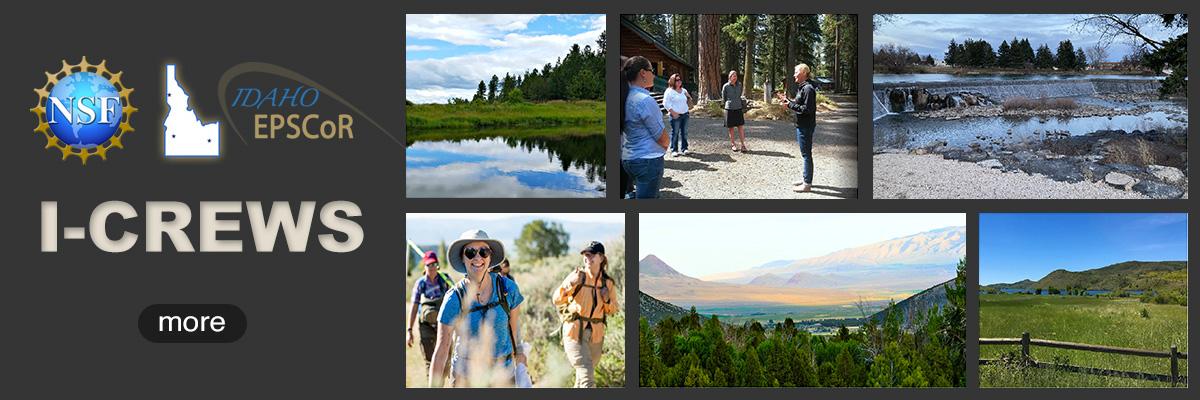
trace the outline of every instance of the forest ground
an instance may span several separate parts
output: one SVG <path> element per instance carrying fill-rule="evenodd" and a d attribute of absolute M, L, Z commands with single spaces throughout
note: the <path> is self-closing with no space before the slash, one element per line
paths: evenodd
<path fill-rule="evenodd" d="M 796 193 L 792 191 L 792 182 L 801 178 L 803 164 L 798 145 L 793 121 L 745 121 L 747 153 L 731 151 L 727 128 L 722 127 L 722 118 L 692 117 L 688 124 L 689 154 L 672 157 L 669 152 L 665 159 L 664 175 L 660 195 L 666 198 L 858 198 L 857 169 L 858 121 L 857 98 L 853 95 L 829 95 L 838 105 L 838 110 L 818 113 L 815 143 L 813 148 L 815 168 L 812 193 Z"/>

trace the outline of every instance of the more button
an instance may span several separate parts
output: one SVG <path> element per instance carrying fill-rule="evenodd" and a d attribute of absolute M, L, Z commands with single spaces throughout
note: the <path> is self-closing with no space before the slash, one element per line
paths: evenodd
<path fill-rule="evenodd" d="M 232 304 L 154 304 L 143 309 L 138 319 L 138 328 L 143 338 L 156 343 L 228 343 L 236 341 L 242 337 L 246 330 L 247 320 L 241 309 Z"/>

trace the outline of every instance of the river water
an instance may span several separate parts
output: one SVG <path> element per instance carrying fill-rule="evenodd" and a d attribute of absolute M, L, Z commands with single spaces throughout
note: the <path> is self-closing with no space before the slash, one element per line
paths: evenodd
<path fill-rule="evenodd" d="M 922 147 L 940 140 L 955 148 L 979 143 L 1000 145 L 1044 138 L 1048 135 L 1085 135 L 1100 131 L 1149 132 L 1181 131 L 1187 129 L 1187 101 L 1169 100 L 1145 100 L 1158 92 L 1158 77 L 1131 75 L 1027 75 L 1021 76 L 1001 75 L 960 76 L 944 74 L 876 74 L 873 95 L 874 142 L 876 146 L 912 148 Z M 968 92 L 981 94 L 996 103 L 1015 97 L 1042 98 L 1071 98 L 1081 105 L 1090 105 L 1117 110 L 1142 110 L 1133 115 L 1085 117 L 968 117 L 956 119 L 932 118 L 923 119 L 915 116 L 910 95 L 901 97 L 905 102 L 897 103 L 895 91 L 909 92 L 914 89 L 940 95 Z M 1112 100 L 1112 95 L 1134 95 L 1146 95 L 1133 102 Z"/>
<path fill-rule="evenodd" d="M 605 142 L 602 128 L 584 127 L 571 127 L 527 132 L 481 130 L 472 132 L 421 132 L 421 136 L 429 139 L 411 141 L 406 150 L 406 197 L 466 198 L 543 197 L 559 198 L 582 197 L 603 197 L 605 193 Z"/>

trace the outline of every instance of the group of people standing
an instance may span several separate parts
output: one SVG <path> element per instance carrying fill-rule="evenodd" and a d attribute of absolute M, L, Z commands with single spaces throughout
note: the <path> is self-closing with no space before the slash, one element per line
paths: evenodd
<path fill-rule="evenodd" d="M 446 256 L 454 270 L 465 276 L 456 282 L 440 271 L 436 252 L 427 252 L 422 261 L 426 273 L 414 283 L 406 343 L 411 348 L 418 333 L 431 387 L 442 387 L 447 378 L 451 386 L 490 385 L 529 387 L 533 384 L 527 368 L 528 343 L 523 343 L 521 328 L 522 305 L 525 298 L 516 282 L 508 272 L 508 263 L 502 243 L 490 238 L 482 229 L 464 232 L 448 249 Z M 581 250 L 581 265 L 572 271 L 550 295 L 560 314 L 563 349 L 575 371 L 575 387 L 596 387 L 594 370 L 601 359 L 607 316 L 619 311 L 616 282 L 608 275 L 604 244 L 592 242 Z M 501 377 L 485 382 L 469 381 L 474 376 Z"/>
<path fill-rule="evenodd" d="M 648 89 L 654 86 L 655 73 L 651 63 L 646 57 L 634 56 L 625 60 L 622 67 L 621 107 L 622 133 L 621 150 L 622 162 L 621 177 L 622 195 L 626 198 L 658 198 L 664 167 L 664 158 L 669 148 L 672 156 L 688 155 L 687 127 L 690 107 L 694 102 L 690 94 L 683 86 L 683 78 L 678 74 L 671 75 L 664 90 L 661 108 Z M 812 147 L 816 118 L 816 85 L 811 79 L 811 68 L 805 64 L 795 65 L 793 78 L 798 87 L 795 97 L 790 99 L 782 93 L 777 93 L 778 103 L 794 113 L 797 141 L 803 161 L 802 175 L 792 183 L 794 192 L 811 192 L 813 175 Z M 726 82 L 721 89 L 721 99 L 724 112 L 723 127 L 727 128 L 732 152 L 748 152 L 745 142 L 745 113 L 747 106 L 744 86 L 739 82 L 737 71 L 730 71 Z M 669 117 L 671 131 L 668 137 L 662 109 Z"/>

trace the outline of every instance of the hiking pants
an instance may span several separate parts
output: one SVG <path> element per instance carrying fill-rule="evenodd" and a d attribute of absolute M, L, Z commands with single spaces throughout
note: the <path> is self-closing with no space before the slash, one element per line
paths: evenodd
<path fill-rule="evenodd" d="M 596 386 L 595 377 L 595 369 L 599 362 L 602 354 L 602 348 L 603 342 L 592 343 L 590 339 L 592 335 L 592 329 L 589 327 L 582 329 L 581 335 L 583 342 L 578 341 L 574 338 L 563 338 L 564 349 L 569 361 L 575 370 L 575 388 L 592 388 Z"/>
<path fill-rule="evenodd" d="M 431 366 L 431 361 L 435 348 L 437 336 L 437 329 L 436 325 L 429 324 L 422 322 L 419 325 L 420 340 L 425 362 L 426 372 L 427 374 Z"/>

